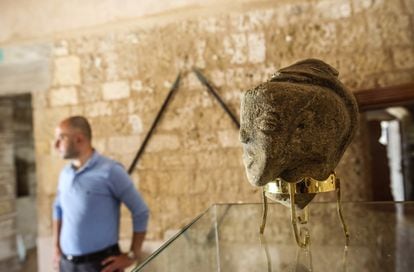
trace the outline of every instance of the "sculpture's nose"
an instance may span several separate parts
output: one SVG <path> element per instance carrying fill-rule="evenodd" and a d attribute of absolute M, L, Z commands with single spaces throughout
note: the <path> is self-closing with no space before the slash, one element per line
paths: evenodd
<path fill-rule="evenodd" d="M 249 136 L 245 128 L 241 128 L 239 132 L 239 138 L 242 143 L 247 143 L 249 140 Z"/>

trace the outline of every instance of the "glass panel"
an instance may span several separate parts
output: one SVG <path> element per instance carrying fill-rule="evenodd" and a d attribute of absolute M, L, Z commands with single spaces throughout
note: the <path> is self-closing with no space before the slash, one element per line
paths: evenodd
<path fill-rule="evenodd" d="M 414 249 L 414 203 L 377 202 L 379 203 L 343 203 L 344 217 L 350 233 L 350 246 L 345 250 L 345 238 L 336 210 L 336 203 L 313 203 L 309 205 L 310 218 L 307 226 L 312 240 L 308 249 L 301 249 L 296 245 L 290 222 L 290 209 L 278 204 L 270 204 L 264 236 L 259 236 L 262 208 L 261 204 L 247 204 L 215 205 L 161 250 L 150 257 L 145 264 L 134 271 L 142 271 L 204 271 L 361 271 L 412 271 L 414 260 L 411 256 Z"/>

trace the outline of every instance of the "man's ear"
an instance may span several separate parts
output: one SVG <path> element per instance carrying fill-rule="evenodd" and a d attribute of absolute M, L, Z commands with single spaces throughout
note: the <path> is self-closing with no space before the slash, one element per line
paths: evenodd
<path fill-rule="evenodd" d="M 84 136 L 82 134 L 78 133 L 75 135 L 75 141 L 76 143 L 80 143 L 83 142 L 84 139 L 83 138 Z"/>

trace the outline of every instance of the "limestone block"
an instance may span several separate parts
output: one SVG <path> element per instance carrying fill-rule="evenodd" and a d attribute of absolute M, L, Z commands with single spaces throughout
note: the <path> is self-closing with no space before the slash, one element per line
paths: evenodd
<path fill-rule="evenodd" d="M 151 153 L 143 152 L 146 153 L 142 156 L 141 157 L 136 167 L 137 170 L 138 168 L 141 174 L 142 174 L 141 170 L 155 170 L 161 167 L 160 160 L 161 155 L 157 153 Z"/>
<path fill-rule="evenodd" d="M 52 206 L 55 199 L 55 195 L 49 195 L 42 193 L 44 192 L 40 192 L 37 196 L 37 211 L 38 221 L 38 233 L 39 237 L 46 236 L 50 236 L 52 233 Z"/>
<path fill-rule="evenodd" d="M 230 62 L 233 64 L 244 64 L 247 60 L 247 39 L 244 33 L 239 33 L 237 34 L 232 34 L 229 36 L 224 37 L 223 44 L 225 53 L 226 53 L 231 56 L 231 58 Z"/>
<path fill-rule="evenodd" d="M 227 81 L 226 80 L 225 72 L 219 69 L 209 70 L 209 77 L 210 79 L 211 77 L 213 86 L 219 87 L 225 85 L 226 85 Z"/>
<path fill-rule="evenodd" d="M 48 106 L 48 96 L 46 90 L 35 90 L 37 91 L 32 91 L 31 96 L 32 94 L 32 105 L 33 109 L 44 108 Z"/>
<path fill-rule="evenodd" d="M 49 100 L 51 106 L 55 107 L 67 105 L 76 105 L 78 102 L 78 96 L 76 87 L 62 87 L 60 88 L 52 89 L 50 92 Z"/>
<path fill-rule="evenodd" d="M 185 150 L 191 150 L 192 152 L 196 151 L 207 150 L 213 150 L 219 148 L 218 139 L 216 134 L 212 133 L 211 129 L 212 125 L 207 126 L 203 130 L 199 129 L 194 129 L 187 131 L 182 131 L 181 135 L 183 139 L 187 139 L 183 142 L 183 146 Z"/>
<path fill-rule="evenodd" d="M 246 81 L 248 81 L 248 70 L 245 68 L 237 67 L 239 68 L 229 69 L 225 70 L 225 79 L 227 84 L 236 87 L 241 88 L 239 89 L 245 88 Z"/>
<path fill-rule="evenodd" d="M 106 100 L 114 100 L 118 99 L 127 98 L 130 96 L 130 90 L 129 83 L 126 81 L 119 81 L 115 82 L 103 83 L 102 89 L 103 99 Z"/>
<path fill-rule="evenodd" d="M 405 11 L 411 14 L 412 16 L 414 13 L 414 1 L 410 0 L 403 0 L 403 1 L 405 5 Z"/>
<path fill-rule="evenodd" d="M 336 19 L 345 18 L 351 16 L 351 12 L 352 12 L 350 0 L 342 0 L 336 1 L 324 0 L 320 0 L 322 1 L 318 1 L 314 4 L 314 8 L 317 12 L 318 18 L 331 19 Z"/>
<path fill-rule="evenodd" d="M 35 147 L 39 142 L 43 145 L 49 145 L 50 141 L 54 139 L 55 129 L 59 122 L 70 115 L 70 107 L 55 107 L 57 108 L 38 109 L 33 112 L 34 133 L 35 143 Z M 42 148 L 51 148 L 49 147 L 43 146 Z"/>
<path fill-rule="evenodd" d="M 81 56 L 81 70 L 83 83 L 91 84 L 94 83 L 96 84 L 105 80 L 105 68 L 103 62 L 102 56 L 98 53 L 95 52 L 84 55 Z"/>
<path fill-rule="evenodd" d="M 0 158 L 0 164 L 2 167 L 6 167 L 12 169 L 14 168 L 14 151 L 13 146 L 11 141 L 9 140 L 10 141 L 5 142 L 9 144 L 9 146 L 2 146 L 0 149 L 1 153 Z M 0 140 L 5 140 L 3 139 L 0 136 Z"/>
<path fill-rule="evenodd" d="M 375 86 L 384 87 L 395 85 L 404 84 L 408 84 L 413 82 L 414 75 L 414 71 L 413 70 L 410 70 L 406 71 L 397 71 L 379 75 L 375 77 L 374 78 L 375 84 L 376 82 Z"/>
<path fill-rule="evenodd" d="M 307 22 L 297 26 L 293 38 L 292 45 L 294 49 L 294 54 L 297 56 L 313 56 L 317 57 L 321 56 L 325 59 L 324 55 L 332 52 L 332 48 L 336 48 L 337 34 L 337 28 L 336 24 L 332 22 L 320 23 L 311 23 Z"/>
<path fill-rule="evenodd" d="M 15 232 L 16 225 L 15 218 L 14 217 L 8 218 L 7 218 L 0 221 L 0 229 L 2 230 L 0 233 L 0 238 L 3 238 L 9 236 L 11 236 L 16 233 Z"/>
<path fill-rule="evenodd" d="M 57 155 L 41 155 L 43 156 L 37 155 L 36 174 L 36 178 L 38 182 L 38 190 L 37 188 L 39 194 L 44 194 L 51 195 L 55 194 L 57 187 L 59 174 L 63 167 L 68 162 L 58 158 Z"/>
<path fill-rule="evenodd" d="M 240 148 L 227 148 L 225 149 L 209 150 L 205 152 L 199 152 L 195 154 L 195 159 L 197 160 L 197 164 L 204 169 L 224 168 L 229 167 L 243 167 L 242 158 L 242 152 Z"/>
<path fill-rule="evenodd" d="M 117 100 L 113 100 L 109 102 L 109 107 L 112 113 L 112 115 L 119 116 L 127 116 L 129 112 L 129 110 L 127 106 L 126 106 L 128 102 L 127 101 L 126 99 L 119 99 Z"/>
<path fill-rule="evenodd" d="M 196 168 L 198 167 L 197 162 L 195 159 L 195 155 L 190 153 L 171 151 L 164 151 L 159 157 L 159 165 L 164 167 L 164 168 L 176 170 L 177 169 L 181 169 Z"/>
<path fill-rule="evenodd" d="M 69 50 L 68 43 L 66 40 L 60 40 L 55 43 L 53 49 L 53 55 L 59 57 L 66 56 L 69 54 Z"/>
<path fill-rule="evenodd" d="M 4 200 L 0 201 L 0 216 L 8 214 L 14 212 L 15 210 L 14 200 L 10 200 L 10 199 L 8 200 Z"/>
<path fill-rule="evenodd" d="M 131 136 L 121 136 L 109 137 L 107 140 L 108 152 L 115 154 L 119 154 L 132 153 L 140 147 L 142 141 L 140 136 L 138 135 L 135 135 Z"/>
<path fill-rule="evenodd" d="M 0 241 L 0 260 L 3 260 L 12 257 L 16 255 L 16 249 L 17 251 L 16 244 L 16 240 L 15 235 L 10 235 L 10 236 L 2 238 Z"/>
<path fill-rule="evenodd" d="M 159 109 L 161 102 L 157 102 L 155 97 L 151 94 L 146 94 L 144 95 L 139 97 L 139 99 L 128 99 L 127 105 L 126 106 L 128 109 L 128 113 L 131 114 L 140 114 L 144 112 L 149 113 L 150 111 L 151 115 L 151 119 L 153 119 L 156 114 L 157 110 L 159 110 Z"/>
<path fill-rule="evenodd" d="M 385 13 L 372 13 L 370 17 L 372 20 L 368 21 L 368 24 L 374 24 L 379 29 L 382 38 L 384 42 L 387 46 L 395 46 L 410 45 L 414 39 L 414 31 L 413 33 L 410 17 L 411 16 L 399 13 L 383 12 Z"/>
<path fill-rule="evenodd" d="M 142 92 L 144 91 L 143 84 L 141 80 L 135 80 L 131 82 L 131 90 L 140 93 L 138 92 Z"/>
<path fill-rule="evenodd" d="M 35 153 L 41 155 L 42 155 L 50 154 L 51 151 L 51 147 L 54 145 L 49 143 L 51 142 L 45 141 L 37 141 L 35 144 Z"/>
<path fill-rule="evenodd" d="M 374 31 L 369 31 L 366 26 L 365 17 L 362 16 L 354 18 L 345 20 L 341 20 L 338 24 L 338 41 L 341 46 L 341 51 L 351 53 L 364 52 L 368 45 L 375 47 L 380 47 L 382 43 L 379 33 Z M 370 36 L 370 39 L 376 39 L 377 43 L 376 45 L 372 42 L 367 39 L 363 39 L 364 35 L 367 35 L 368 32 Z"/>
<path fill-rule="evenodd" d="M 103 60 L 105 67 L 105 76 L 107 80 L 117 80 L 119 79 L 118 70 L 118 56 L 116 52 L 110 51 L 109 52 L 105 52 L 103 55 Z"/>
<path fill-rule="evenodd" d="M 107 139 L 105 138 L 95 138 L 94 136 L 93 141 L 93 145 L 96 150 L 101 153 L 105 153 L 107 150 Z"/>
<path fill-rule="evenodd" d="M 260 63 L 264 62 L 266 57 L 266 53 L 265 38 L 263 33 L 249 33 L 247 37 L 248 47 L 248 58 L 249 62 L 254 63 Z"/>
<path fill-rule="evenodd" d="M 54 85 L 78 85 L 81 83 L 80 68 L 80 59 L 76 56 L 68 56 L 66 57 L 56 58 L 54 61 Z"/>
<path fill-rule="evenodd" d="M 82 84 L 79 88 L 79 102 L 82 103 L 88 103 L 100 101 L 102 98 L 101 88 L 100 84 L 96 83 L 85 83 L 87 84 Z"/>
<path fill-rule="evenodd" d="M 179 148 L 180 148 L 180 141 L 177 135 L 171 134 L 154 134 L 147 144 L 146 149 L 147 152 L 158 152 L 164 150 L 175 150 Z"/>
<path fill-rule="evenodd" d="M 401 69 L 409 69 L 414 68 L 414 47 L 397 47 L 392 49 L 393 50 L 393 54 L 394 64 L 396 68 Z"/>
<path fill-rule="evenodd" d="M 107 137 L 110 135 L 127 135 L 131 134 L 131 127 L 128 121 L 128 117 L 126 114 L 121 116 L 100 116 L 92 118 L 89 118 L 89 120 L 93 129 L 94 136 L 99 138 L 102 137 Z"/>
<path fill-rule="evenodd" d="M 159 185 L 158 184 L 159 193 L 162 195 L 177 196 L 185 195 L 189 192 L 189 187 L 193 185 L 194 179 L 195 174 L 191 170 L 187 169 L 177 169 L 179 170 L 174 170 L 162 171 L 164 172 L 161 177 L 158 181 Z"/>
<path fill-rule="evenodd" d="M 197 56 L 195 64 L 198 68 L 205 68 L 206 64 L 204 57 L 206 45 L 206 41 L 204 40 L 196 40 L 195 46 L 197 54 Z"/>
<path fill-rule="evenodd" d="M 239 131 L 235 128 L 236 129 L 224 130 L 218 131 L 218 136 L 219 142 L 222 147 L 241 147 L 241 145 L 239 139 Z"/>
<path fill-rule="evenodd" d="M 0 183 L 0 199 L 6 197 L 14 197 L 14 186 L 11 185 L 15 183 L 13 182 L 4 183 L 4 181 L 1 176 L 0 179 L 0 181 L 3 183 Z M 9 180 L 12 181 L 14 180 Z"/>
<path fill-rule="evenodd" d="M 129 115 L 128 119 L 129 123 L 130 124 L 132 129 L 132 133 L 137 134 L 139 134 L 143 132 L 143 125 L 141 119 L 138 115 L 134 114 L 133 115 Z"/>
<path fill-rule="evenodd" d="M 86 106 L 85 111 L 85 115 L 88 117 L 109 116 L 113 115 L 112 114 L 112 110 L 109 103 L 108 102 L 100 101 L 101 102 L 90 103 Z"/>

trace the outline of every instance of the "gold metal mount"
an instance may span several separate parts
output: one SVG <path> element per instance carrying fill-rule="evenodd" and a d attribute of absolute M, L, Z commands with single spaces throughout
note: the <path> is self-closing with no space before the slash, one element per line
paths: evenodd
<path fill-rule="evenodd" d="M 289 183 L 280 178 L 279 178 L 272 182 L 270 182 L 264 186 L 262 191 L 263 205 L 263 213 L 262 222 L 260 228 L 260 233 L 263 234 L 265 228 L 267 216 L 267 198 L 275 200 L 279 194 L 288 194 L 290 198 L 291 216 L 291 221 L 295 239 L 299 247 L 304 248 L 309 244 L 310 240 L 309 232 L 305 226 L 307 223 L 309 217 L 308 206 L 305 206 L 303 210 L 304 216 L 302 217 L 297 215 L 295 201 L 297 194 L 315 194 L 327 192 L 336 191 L 337 199 L 337 210 L 340 221 L 342 225 L 345 237 L 345 242 L 346 248 L 349 244 L 349 233 L 343 217 L 341 202 L 340 181 L 334 172 L 326 179 L 321 181 L 308 177 L 305 178 L 296 183 Z"/>

